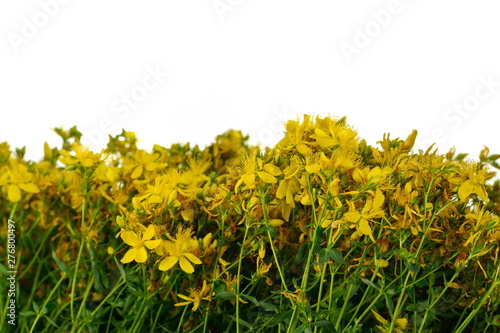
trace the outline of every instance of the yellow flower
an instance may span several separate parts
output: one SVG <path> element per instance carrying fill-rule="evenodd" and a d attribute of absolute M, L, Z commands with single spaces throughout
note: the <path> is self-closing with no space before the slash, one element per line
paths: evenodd
<path fill-rule="evenodd" d="M 191 295 L 187 296 L 180 294 L 178 294 L 179 297 L 185 300 L 185 302 L 180 302 L 175 304 L 176 307 L 187 305 L 193 303 L 193 307 L 192 310 L 195 311 L 197 310 L 202 300 L 205 300 L 210 301 L 211 299 L 210 291 L 211 293 L 211 287 L 209 283 L 208 286 L 206 282 L 204 279 L 202 289 L 190 289 L 190 294 Z"/>
<path fill-rule="evenodd" d="M 354 180 L 358 183 L 366 185 L 367 184 L 372 183 L 376 184 L 380 182 L 389 174 L 393 172 L 393 169 L 387 166 L 382 169 L 378 166 L 371 169 L 368 167 L 362 168 L 364 169 L 355 168 L 352 175 Z"/>
<path fill-rule="evenodd" d="M 341 150 L 346 151 L 356 151 L 359 144 L 359 140 L 357 136 L 357 132 L 345 124 L 345 118 L 338 119 L 338 120 L 327 117 L 323 119 L 316 117 L 316 125 L 314 129 L 314 134 L 309 136 L 311 139 L 315 139 L 317 144 L 324 149 L 337 147 Z"/>
<path fill-rule="evenodd" d="M 282 174 L 281 170 L 276 166 L 274 164 L 270 163 L 263 165 L 263 160 L 256 157 L 255 153 L 250 153 L 252 154 L 248 154 L 241 159 L 239 169 L 241 175 L 235 186 L 235 193 L 237 192 L 239 187 L 242 183 L 246 185 L 243 189 L 254 189 L 256 182 L 256 176 L 265 183 L 273 184 L 277 182 L 276 176 L 278 176 Z"/>
<path fill-rule="evenodd" d="M 461 201 L 465 202 L 470 195 L 474 193 L 478 195 L 483 201 L 488 202 L 488 196 L 486 191 L 485 184 L 488 179 L 492 177 L 492 174 L 488 172 L 486 168 L 480 169 L 478 165 L 473 163 L 464 163 L 461 168 L 458 175 L 449 179 L 450 183 L 455 184 L 460 184 L 458 190 L 458 194 Z"/>
<path fill-rule="evenodd" d="M 197 241 L 191 237 L 192 232 L 191 228 L 185 229 L 180 228 L 176 234 L 176 238 L 172 238 L 169 234 L 167 236 L 171 241 L 164 241 L 163 244 L 165 250 L 168 254 L 168 256 L 160 262 L 159 269 L 165 271 L 170 269 L 179 262 L 181 269 L 188 274 L 194 273 L 194 268 L 192 264 L 202 264 L 201 260 L 191 252 L 200 248 Z"/>
<path fill-rule="evenodd" d="M 88 147 L 84 147 L 79 143 L 75 143 L 73 146 L 74 155 L 70 154 L 66 149 L 62 149 L 60 153 L 59 161 L 69 166 L 77 164 L 80 164 L 85 167 L 91 167 L 100 162 L 101 158 L 101 154 L 95 153 L 89 150 Z"/>
<path fill-rule="evenodd" d="M 475 174 L 474 174 L 459 187 L 458 193 L 461 200 L 464 201 L 468 198 L 470 194 L 474 193 L 478 195 L 483 201 L 488 202 L 488 196 L 484 186 L 485 179 L 484 174 L 486 170 L 482 170 Z"/>
<path fill-rule="evenodd" d="M 398 333 L 402 333 L 407 329 L 408 325 L 408 319 L 406 318 L 396 318 L 395 323 L 394 332 Z M 382 327 L 378 325 L 376 327 L 383 333 L 387 332 L 387 327 L 388 329 L 389 324 L 388 320 L 387 320 L 373 310 L 371 310 L 373 314 L 377 321 L 383 325 Z"/>
<path fill-rule="evenodd" d="M 150 249 L 154 249 L 161 244 L 161 240 L 151 240 L 155 235 L 155 229 L 153 225 L 149 225 L 141 239 L 139 237 L 135 232 L 131 231 L 122 231 L 121 237 L 126 244 L 132 246 L 133 248 L 128 250 L 124 257 L 121 260 L 122 263 L 128 263 L 135 260 L 136 262 L 141 263 L 145 262 L 147 259 L 147 252 L 144 246 Z"/>
<path fill-rule="evenodd" d="M 356 223 L 356 227 L 357 231 L 364 235 L 368 235 L 375 242 L 368 221 L 377 218 L 384 216 L 385 212 L 381 207 L 384 201 L 384 197 L 381 191 L 377 189 L 374 199 L 367 199 L 367 200 L 361 212 L 358 212 L 355 208 L 351 201 L 350 203 L 351 207 L 350 211 L 344 214 L 344 218 L 349 222 Z"/>
<path fill-rule="evenodd" d="M 28 172 L 27 167 L 19 162 L 11 159 L 10 163 L 10 167 L 3 167 L 6 169 L 1 172 L 0 181 L 0 186 L 6 186 L 4 187 L 7 191 L 7 195 L 8 199 L 12 202 L 17 202 L 21 200 L 21 190 L 30 193 L 38 193 L 39 189 L 32 180 L 34 175 L 30 172 Z"/>
<path fill-rule="evenodd" d="M 144 170 L 151 172 L 163 169 L 167 166 L 167 163 L 162 163 L 158 162 L 160 155 L 159 153 L 150 154 L 142 150 L 137 150 L 130 159 L 125 160 L 124 164 L 123 169 L 130 173 L 130 177 L 133 179 L 137 179 L 144 175 Z"/>
<path fill-rule="evenodd" d="M 147 188 L 144 192 L 144 195 L 136 196 L 136 197 L 139 202 L 143 202 L 145 199 L 148 204 L 157 204 L 161 203 L 165 201 L 169 204 L 173 204 L 174 208 L 180 206 L 180 203 L 177 199 L 178 189 L 177 189 L 181 176 L 181 175 L 177 169 L 169 169 L 166 173 L 162 175 L 155 178 L 153 185 L 147 183 Z"/>
<path fill-rule="evenodd" d="M 284 291 L 280 292 L 281 294 L 292 301 L 296 301 L 302 304 L 306 304 L 308 301 L 307 297 L 303 290 L 301 289 L 296 289 L 293 293 L 288 291 Z"/>

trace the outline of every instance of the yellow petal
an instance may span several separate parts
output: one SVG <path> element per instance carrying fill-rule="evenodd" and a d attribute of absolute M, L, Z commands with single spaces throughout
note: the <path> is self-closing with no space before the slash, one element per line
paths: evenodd
<path fill-rule="evenodd" d="M 123 263 L 127 263 L 131 262 L 135 259 L 137 250 L 134 248 L 132 248 L 127 251 L 125 255 L 120 261 Z"/>
<path fill-rule="evenodd" d="M 282 173 L 281 169 L 273 164 L 269 163 L 264 165 L 264 170 L 268 172 L 269 173 L 274 176 L 278 176 L 282 174 Z"/>
<path fill-rule="evenodd" d="M 196 264 L 202 264 L 202 261 L 194 255 L 190 253 L 185 253 L 184 256 L 193 263 Z"/>
<path fill-rule="evenodd" d="M 181 215 L 185 222 L 186 221 L 192 221 L 194 217 L 194 209 L 188 209 L 181 211 Z"/>
<path fill-rule="evenodd" d="M 377 320 L 379 322 L 385 325 L 389 324 L 387 323 L 389 322 L 380 315 L 373 310 L 371 310 L 373 314 Z"/>
<path fill-rule="evenodd" d="M 142 243 L 138 237 L 135 232 L 131 231 L 124 231 L 121 233 L 121 237 L 126 244 L 134 247 L 138 247 L 142 245 Z"/>
<path fill-rule="evenodd" d="M 475 185 L 474 187 L 474 191 L 483 201 L 488 202 L 489 200 L 487 193 L 483 185 Z"/>
<path fill-rule="evenodd" d="M 385 198 L 382 192 L 378 188 L 376 191 L 375 197 L 373 203 L 373 210 L 377 209 L 381 207 L 385 199 Z"/>
<path fill-rule="evenodd" d="M 158 195 L 154 194 L 150 196 L 147 201 L 151 204 L 156 203 L 161 203 L 162 201 L 161 197 Z"/>
<path fill-rule="evenodd" d="M 147 259 L 147 252 L 145 248 L 146 247 L 139 247 L 141 248 L 137 248 L 136 256 L 135 258 L 136 262 L 141 263 L 145 262 Z"/>
<path fill-rule="evenodd" d="M 212 233 L 208 233 L 203 239 L 203 244 L 204 248 L 208 247 L 210 245 L 212 238 Z"/>
<path fill-rule="evenodd" d="M 161 261 L 159 266 L 159 270 L 164 271 L 166 271 L 170 269 L 178 262 L 178 258 L 174 256 L 169 256 Z"/>
<path fill-rule="evenodd" d="M 183 299 L 189 301 L 190 304 L 192 301 L 193 300 L 189 297 L 182 294 L 178 294 L 178 297 Z"/>
<path fill-rule="evenodd" d="M 149 241 L 145 241 L 144 244 L 148 249 L 153 249 L 157 247 L 161 244 L 162 240 L 147 240 Z"/>
<path fill-rule="evenodd" d="M 332 220 L 330 219 L 326 219 L 321 223 L 321 227 L 323 228 L 326 228 L 330 226 L 332 224 Z"/>
<path fill-rule="evenodd" d="M 53 155 L 49 145 L 47 142 L 44 142 L 44 154 L 46 159 L 48 159 L 52 158 Z"/>
<path fill-rule="evenodd" d="M 263 259 L 265 256 L 266 251 L 265 250 L 265 244 L 262 242 L 259 247 L 258 255 L 260 259 Z"/>
<path fill-rule="evenodd" d="M 283 224 L 284 222 L 283 220 L 279 219 L 272 219 L 269 221 L 269 225 L 274 226 L 272 227 L 277 227 Z"/>
<path fill-rule="evenodd" d="M 352 175 L 353 179 L 358 183 L 362 183 L 364 181 L 364 177 L 365 177 L 363 172 L 358 168 L 357 168 L 353 171 Z"/>
<path fill-rule="evenodd" d="M 198 309 L 200 302 L 200 301 L 195 299 L 194 303 L 193 301 L 194 306 L 193 306 L 192 310 L 195 311 Z"/>
<path fill-rule="evenodd" d="M 305 193 L 303 197 L 301 198 L 300 202 L 304 205 L 312 205 L 312 201 L 310 196 L 309 193 Z"/>
<path fill-rule="evenodd" d="M 264 171 L 259 171 L 261 172 L 257 172 L 258 175 L 260 179 L 261 179 L 266 183 L 275 183 L 277 182 L 277 178 L 269 173 Z"/>
<path fill-rule="evenodd" d="M 176 307 L 178 307 L 191 304 L 192 302 L 190 299 L 189 301 L 184 302 L 180 302 L 173 305 Z M 182 295 L 177 295 L 180 296 Z"/>
<path fill-rule="evenodd" d="M 348 212 L 344 214 L 344 217 L 347 221 L 355 223 L 358 222 L 361 217 L 361 214 L 358 212 Z"/>
<path fill-rule="evenodd" d="M 334 196 L 337 196 L 339 192 L 339 185 L 340 179 L 336 178 L 329 184 L 328 189 L 330 193 Z"/>
<path fill-rule="evenodd" d="M 465 201 L 469 195 L 473 192 L 474 188 L 474 187 L 470 180 L 467 180 L 460 186 L 458 191 L 459 197 L 461 201 Z"/>
<path fill-rule="evenodd" d="M 312 154 L 311 153 L 311 149 L 304 144 L 298 144 L 296 148 L 299 153 L 304 156 Z"/>
<path fill-rule="evenodd" d="M 316 163 L 315 164 L 309 165 L 305 167 L 305 169 L 307 172 L 313 174 L 311 173 L 316 173 L 320 171 L 320 165 Z"/>
<path fill-rule="evenodd" d="M 194 271 L 194 269 L 192 265 L 186 257 L 185 258 L 184 256 L 179 259 L 180 266 L 183 271 L 189 274 L 193 273 Z"/>
<path fill-rule="evenodd" d="M 150 224 L 146 230 L 142 238 L 143 241 L 148 240 L 150 240 L 155 234 L 155 230 L 154 225 Z"/>
<path fill-rule="evenodd" d="M 29 193 L 37 193 L 39 192 L 39 188 L 33 183 L 26 183 L 24 184 L 19 184 L 19 187 L 23 190 Z"/>
<path fill-rule="evenodd" d="M 368 222 L 365 218 L 361 218 L 358 224 L 357 230 L 361 232 L 362 234 L 367 235 L 373 240 L 371 241 L 375 241 L 372 234 L 371 229 Z"/>
<path fill-rule="evenodd" d="M 405 329 L 407 327 L 408 323 L 408 319 L 406 318 L 399 318 L 395 321 L 396 323 L 400 328 Z"/>
<path fill-rule="evenodd" d="M 288 180 L 282 180 L 279 185 L 276 193 L 276 197 L 279 199 L 283 199 L 285 196 L 287 192 L 288 186 Z"/>
<path fill-rule="evenodd" d="M 143 172 L 143 169 L 142 165 L 140 165 L 136 167 L 133 172 L 131 176 L 132 179 L 135 179 L 141 176 Z"/>
<path fill-rule="evenodd" d="M 170 192 L 168 196 L 167 203 L 169 204 L 176 200 L 177 196 L 177 190 L 174 190 Z"/>
<path fill-rule="evenodd" d="M 12 202 L 17 202 L 21 200 L 21 194 L 20 190 L 18 186 L 14 184 L 11 184 L 8 188 L 8 199 Z"/>
<path fill-rule="evenodd" d="M 252 187 L 254 185 L 255 181 L 255 174 L 253 173 L 246 173 L 248 174 L 244 174 L 241 178 L 245 184 L 246 185 L 250 187 Z"/>
<path fill-rule="evenodd" d="M 235 186 L 235 193 L 237 193 L 239 187 L 242 183 L 244 181 L 240 178 L 237 182 Z"/>
<path fill-rule="evenodd" d="M 123 216 L 117 216 L 116 218 L 116 222 L 120 228 L 124 228 L 125 226 L 125 222 L 123 218 L 121 217 Z"/>

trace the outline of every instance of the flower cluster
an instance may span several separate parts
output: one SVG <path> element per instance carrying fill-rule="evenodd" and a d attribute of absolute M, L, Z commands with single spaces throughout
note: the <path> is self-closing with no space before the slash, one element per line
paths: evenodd
<path fill-rule="evenodd" d="M 301 119 L 286 122 L 284 138 L 271 148 L 250 147 L 241 132 L 232 130 L 216 137 L 215 142 L 203 149 L 189 144 L 175 144 L 168 148 L 156 144 L 150 152 L 137 147 L 135 133 L 125 131 L 109 139 L 108 147 L 98 154 L 82 146 L 78 129 L 55 129 L 64 141 L 61 148 L 44 147 L 45 156 L 41 162 L 24 161 L 22 149 L 14 156 L 7 143 L 0 144 L 0 195 L 2 222 L 12 217 L 22 222 L 23 254 L 18 271 L 24 271 L 22 279 L 38 291 L 25 290 L 30 297 L 25 306 L 42 303 L 55 310 L 49 322 L 63 329 L 80 323 L 90 331 L 113 326 L 116 331 L 154 329 L 220 331 L 232 327 L 261 327 L 265 331 L 316 331 L 322 326 L 326 331 L 361 332 L 375 330 L 382 332 L 429 331 L 485 331 L 500 324 L 497 308 L 500 304 L 500 276 L 498 260 L 500 249 L 500 183 L 494 180 L 498 157 L 484 148 L 478 161 L 466 159 L 466 155 L 441 154 L 436 150 L 413 152 L 416 130 L 403 140 L 386 135 L 374 146 L 368 145 L 344 119 L 305 116 Z M 34 329 L 42 311 L 27 310 L 23 320 Z M 71 279 L 63 288 L 58 279 Z M 53 296 L 57 288 L 61 288 L 58 298 Z"/>

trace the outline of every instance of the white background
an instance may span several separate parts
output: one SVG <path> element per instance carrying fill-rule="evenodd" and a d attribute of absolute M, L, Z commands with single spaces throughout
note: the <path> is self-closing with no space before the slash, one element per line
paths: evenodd
<path fill-rule="evenodd" d="M 325 1 L 261 0 L 149 1 L 5 0 L 0 3 L 0 141 L 8 141 L 12 147 L 28 146 L 27 158 L 38 159 L 43 155 L 43 141 L 60 146 L 60 139 L 49 128 L 78 126 L 87 136 L 95 149 L 105 147 L 105 135 L 121 133 L 121 128 L 136 132 L 142 148 L 149 149 L 156 143 L 167 146 L 175 142 L 190 142 L 204 146 L 229 128 L 238 129 L 251 136 L 251 142 L 273 146 L 281 136 L 282 122 L 302 114 L 347 116 L 348 122 L 371 144 L 382 138 L 383 133 L 390 132 L 392 137 L 405 138 L 414 128 L 419 131 L 418 147 L 422 148 L 436 140 L 442 153 L 452 146 L 475 157 L 485 144 L 494 152 L 500 153 L 500 141 L 496 132 L 500 122 L 500 3 L 496 1 L 387 1 Z M 155 82 L 148 72 L 156 71 L 169 74 Z M 121 98 L 134 94 L 132 106 L 127 107 Z"/>

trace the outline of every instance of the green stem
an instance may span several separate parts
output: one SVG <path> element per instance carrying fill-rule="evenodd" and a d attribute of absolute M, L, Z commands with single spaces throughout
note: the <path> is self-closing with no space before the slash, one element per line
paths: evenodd
<path fill-rule="evenodd" d="M 284 276 L 282 268 L 278 259 L 278 257 L 274 246 L 274 242 L 268 227 L 268 221 L 269 221 L 268 217 L 267 208 L 265 200 L 265 193 L 261 193 L 261 203 L 263 214 L 264 221 L 266 225 L 267 233 L 270 245 L 273 255 L 280 277 L 283 289 L 288 290 L 288 289 Z"/>
<path fill-rule="evenodd" d="M 81 241 L 77 258 L 75 265 L 71 290 L 70 310 L 72 322 L 76 325 L 73 326 L 72 332 L 74 332 L 77 326 L 78 326 L 76 320 L 74 312 L 74 304 L 76 284 L 78 272 L 79 264 L 84 245 L 84 237 L 85 236 L 81 235 Z M 85 215 L 85 197 L 82 202 L 82 211 L 81 230 L 83 231 Z"/>
<path fill-rule="evenodd" d="M 357 318 L 356 319 L 354 325 L 355 326 L 359 325 L 364 318 L 371 310 L 382 296 L 385 295 L 386 291 L 390 288 L 389 287 L 396 283 L 399 279 L 400 278 L 397 278 L 393 280 L 393 281 L 383 288 L 379 289 L 379 293 L 361 315 Z"/>
<path fill-rule="evenodd" d="M 121 282 L 117 283 L 114 287 L 109 293 L 100 303 L 94 310 L 90 315 L 91 318 L 96 315 L 96 314 L 100 309 L 115 292 L 126 282 L 125 280 L 121 280 Z"/>
<path fill-rule="evenodd" d="M 394 311 L 389 328 L 388 329 L 387 333 L 391 333 L 393 330 L 399 315 L 401 311 L 404 300 L 406 300 L 406 295 L 405 291 L 408 286 L 408 281 L 413 272 L 409 271 L 408 270 L 402 289 L 395 307 Z"/>
<path fill-rule="evenodd" d="M 317 239 L 317 234 L 316 229 L 318 226 L 318 220 L 316 215 L 315 202 L 315 197 L 312 190 L 309 178 L 309 175 L 307 175 L 307 179 L 308 191 L 311 198 L 312 224 L 314 227 L 312 231 L 313 236 L 307 259 L 306 265 L 305 266 L 300 288 L 302 292 L 306 292 L 308 284 L 309 273 L 312 259 L 316 245 Z M 298 321 L 299 309 L 299 302 L 295 302 L 294 308 L 291 320 L 290 325 L 287 330 L 287 333 L 294 332 Z"/>
<path fill-rule="evenodd" d="M 182 332 L 181 330 L 184 318 L 185 315 L 187 310 L 188 306 L 184 306 L 184 310 L 183 311 L 180 319 L 178 324 L 176 332 Z"/>
<path fill-rule="evenodd" d="M 249 226 L 248 223 L 249 223 L 247 219 L 246 218 L 245 225 L 245 231 L 243 239 L 240 250 L 238 265 L 237 272 L 236 296 L 236 332 L 239 333 L 240 331 L 239 318 L 240 304 L 239 300 L 240 296 L 240 288 L 241 270 L 241 266 L 244 254 L 244 250 L 246 245 L 246 241 L 248 233 Z"/>
<path fill-rule="evenodd" d="M 340 329 L 340 325 L 343 318 L 343 314 L 349 302 L 351 296 L 350 294 L 352 291 L 353 285 L 354 284 L 350 283 L 348 289 L 347 297 L 344 300 L 343 306 L 342 306 L 340 315 L 338 317 L 335 325 L 335 329 L 338 331 Z M 364 245 L 363 250 L 359 263 L 363 263 L 365 259 L 367 251 L 369 247 Z M 359 266 L 358 266 L 353 274 L 354 277 L 358 277 L 361 273 L 360 271 L 359 273 Z M 348 278 L 345 278 L 345 281 L 348 281 Z M 371 240 L 367 240 L 370 241 L 371 243 Z"/>
<path fill-rule="evenodd" d="M 470 322 L 476 315 L 482 307 L 483 305 L 487 300 L 491 294 L 496 288 L 500 287 L 500 279 L 498 279 L 498 274 L 500 270 L 500 266 L 497 270 L 493 279 L 493 284 L 492 282 L 489 289 L 484 293 L 482 298 L 481 299 L 476 305 L 475 307 L 462 323 L 454 332 L 456 333 L 460 333 L 464 331 Z"/>
<path fill-rule="evenodd" d="M 63 273 L 61 277 L 48 296 L 45 300 L 41 307 L 37 313 L 36 317 L 29 332 L 34 332 L 34 330 L 38 321 L 42 315 L 43 314 L 43 310 L 46 306 L 52 297 L 54 293 L 62 282 L 66 277 L 66 273 Z"/>

